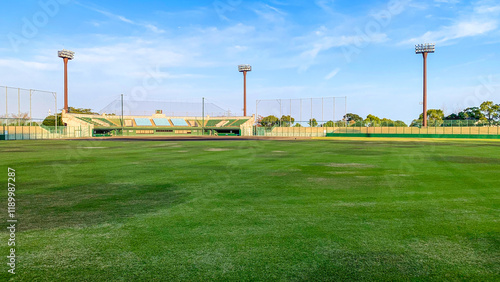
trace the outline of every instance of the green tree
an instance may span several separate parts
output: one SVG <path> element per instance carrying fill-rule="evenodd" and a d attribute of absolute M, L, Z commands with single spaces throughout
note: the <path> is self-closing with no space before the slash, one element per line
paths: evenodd
<path fill-rule="evenodd" d="M 308 122 L 308 125 L 311 127 L 316 127 L 318 124 L 317 120 L 314 118 L 312 120 L 311 118 Z"/>
<path fill-rule="evenodd" d="M 99 115 L 99 113 L 94 112 L 90 109 L 81 108 L 77 108 L 69 107 L 68 109 L 69 113 L 78 114 L 84 114 L 95 115 Z"/>
<path fill-rule="evenodd" d="M 382 118 L 380 121 L 380 125 L 386 127 L 393 127 L 395 126 L 395 122 L 393 120 L 386 118 Z"/>
<path fill-rule="evenodd" d="M 265 127 L 271 127 L 275 126 L 279 124 L 279 120 L 276 116 L 272 115 L 269 115 L 271 116 L 264 117 L 260 120 L 260 124 Z"/>
<path fill-rule="evenodd" d="M 359 115 L 351 113 L 347 113 L 343 118 L 348 122 L 352 122 L 350 121 L 356 122 L 363 121 L 363 120 Z"/>
<path fill-rule="evenodd" d="M 324 127 L 335 127 L 335 126 L 334 122 L 330 120 L 330 121 L 327 122 L 322 125 Z"/>
<path fill-rule="evenodd" d="M 428 110 L 427 111 L 427 117 L 428 125 L 433 126 L 443 125 L 444 116 L 444 112 L 440 109 L 430 109 Z M 419 126 L 423 124 L 423 114 L 424 113 L 420 114 L 419 118 L 415 120 L 413 120 L 410 126 L 412 127 L 417 126 Z"/>
<path fill-rule="evenodd" d="M 463 115 L 461 116 L 457 114 L 453 113 L 449 115 L 444 118 L 444 120 L 460 120 L 463 118 L 461 117 L 465 117 Z"/>
<path fill-rule="evenodd" d="M 495 105 L 492 101 L 485 101 L 480 105 L 480 109 L 481 111 L 488 121 L 489 124 L 491 125 L 495 119 L 496 120 L 499 116 L 500 112 L 500 108 L 499 105 Z"/>
<path fill-rule="evenodd" d="M 394 123 L 394 126 L 399 127 L 408 127 L 408 126 L 405 122 L 400 120 L 396 120 Z"/>
<path fill-rule="evenodd" d="M 292 125 L 290 124 L 293 124 L 295 120 L 294 118 L 289 115 L 285 116 L 284 114 L 280 119 L 281 123 L 281 126 L 288 127 Z"/>
<path fill-rule="evenodd" d="M 49 115 L 51 116 L 47 116 L 42 123 L 42 125 L 47 126 L 55 126 L 55 119 L 54 115 Z M 58 114 L 57 119 L 57 125 L 60 126 L 64 126 L 64 123 L 62 122 L 62 118 L 60 114 Z"/>
<path fill-rule="evenodd" d="M 303 126 L 299 123 L 297 123 L 292 127 L 301 127 Z"/>
<path fill-rule="evenodd" d="M 465 117 L 465 119 L 472 120 L 486 120 L 485 116 L 484 115 L 479 107 L 469 107 L 462 111 L 462 115 L 466 116 Z M 460 113 L 459 114 L 460 116 Z"/>
<path fill-rule="evenodd" d="M 364 121 L 366 125 L 371 126 L 379 125 L 381 120 L 380 118 L 373 115 L 369 114 Z"/>

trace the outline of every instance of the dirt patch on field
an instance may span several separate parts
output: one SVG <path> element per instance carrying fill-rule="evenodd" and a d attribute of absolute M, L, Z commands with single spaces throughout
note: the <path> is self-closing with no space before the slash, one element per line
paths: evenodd
<path fill-rule="evenodd" d="M 205 151 L 214 152 L 229 151 L 233 149 L 223 148 L 207 148 L 209 149 L 205 149 Z"/>
<path fill-rule="evenodd" d="M 307 180 L 310 182 L 321 183 L 328 182 L 332 180 L 331 178 L 327 178 L 317 177 L 315 178 L 308 178 Z"/>
<path fill-rule="evenodd" d="M 432 160 L 442 161 L 455 163 L 472 164 L 496 164 L 500 163 L 500 159 L 494 158 L 483 157 L 469 156 L 435 156 L 437 157 L 432 157 Z"/>

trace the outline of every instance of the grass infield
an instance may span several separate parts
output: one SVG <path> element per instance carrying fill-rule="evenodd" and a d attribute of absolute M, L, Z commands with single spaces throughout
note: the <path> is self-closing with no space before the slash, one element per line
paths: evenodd
<path fill-rule="evenodd" d="M 7 184 L 7 167 L 16 169 L 16 214 L 19 221 L 16 233 L 16 275 L 8 273 L 7 189 L 1 192 L 3 206 L 0 219 L 4 227 L 0 233 L 1 266 L 0 280 L 29 281 L 57 281 L 252 280 L 457 280 L 498 281 L 500 270 L 500 178 L 500 142 L 487 142 L 480 140 L 429 140 L 425 142 L 369 139 L 328 139 L 299 141 L 248 141 L 228 142 L 206 141 L 13 141 L 0 143 L 2 181 Z"/>

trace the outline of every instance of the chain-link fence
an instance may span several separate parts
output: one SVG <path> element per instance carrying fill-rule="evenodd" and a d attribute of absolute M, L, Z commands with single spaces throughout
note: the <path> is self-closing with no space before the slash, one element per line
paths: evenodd
<path fill-rule="evenodd" d="M 23 119 L 35 120 L 40 119 L 42 120 L 49 116 L 53 115 L 57 113 L 57 96 L 55 92 L 31 89 L 27 89 L 4 86 L 0 86 L 0 118 Z"/>
<path fill-rule="evenodd" d="M 0 121 L 0 140 L 28 140 L 51 139 L 90 137 L 93 135 L 93 126 L 50 126 L 44 125 L 44 120 L 39 119 L 1 118 Z"/>
<path fill-rule="evenodd" d="M 278 117 L 279 123 L 283 122 L 285 126 L 289 125 L 293 126 L 297 124 L 304 127 L 310 126 L 310 121 L 313 120 L 320 124 L 327 123 L 337 123 L 342 121 L 347 112 L 347 97 L 325 97 L 321 98 L 280 99 L 262 100 L 256 100 L 256 110 L 257 124 L 265 118 L 271 116 Z M 289 120 L 295 121 L 290 125 Z"/>
<path fill-rule="evenodd" d="M 493 122 L 489 122 L 484 120 L 430 120 L 427 127 L 422 126 L 422 122 L 416 121 L 409 126 L 399 121 L 395 122 L 391 121 L 377 121 L 367 122 L 363 121 L 355 122 L 350 122 L 347 127 L 340 127 L 336 129 L 327 131 L 327 133 L 337 135 L 354 134 L 365 135 L 369 134 L 402 135 L 442 135 L 446 136 L 463 135 L 500 135 L 500 129 L 499 125 Z"/>
<path fill-rule="evenodd" d="M 192 117 L 211 116 L 215 117 L 230 116 L 231 114 L 214 103 L 206 101 L 204 103 L 200 98 L 200 101 L 139 101 L 127 99 L 122 100 L 120 99 L 116 99 L 98 112 L 101 114 L 113 114 L 120 115 L 123 108 L 123 114 L 130 116 L 148 116 L 152 114 L 157 110 L 161 110 L 164 115 L 171 117 L 184 117 L 188 116 Z"/>
<path fill-rule="evenodd" d="M 290 137 L 314 137 L 337 136 L 351 136 L 384 135 L 388 136 L 423 135 L 458 136 L 482 136 L 486 135 L 491 136 L 500 134 L 500 125 L 495 122 L 490 122 L 482 120 L 441 120 L 429 121 L 427 127 L 423 127 L 421 122 L 414 122 L 408 125 L 400 121 L 375 121 L 369 122 L 361 121 L 357 122 L 351 121 L 346 124 L 344 121 L 335 122 L 327 121 L 317 121 L 313 118 L 312 120 L 302 122 L 282 120 L 275 119 L 273 123 L 271 120 L 265 120 L 257 125 L 254 130 L 254 135 L 259 136 Z"/>

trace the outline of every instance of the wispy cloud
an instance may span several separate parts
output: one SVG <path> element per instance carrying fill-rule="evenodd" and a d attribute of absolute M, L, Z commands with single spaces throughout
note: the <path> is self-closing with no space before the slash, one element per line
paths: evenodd
<path fill-rule="evenodd" d="M 325 78 L 325 80 L 329 80 L 336 76 L 340 71 L 341 70 L 340 68 L 336 68 L 336 69 L 329 73 Z"/>
<path fill-rule="evenodd" d="M 450 25 L 442 26 L 438 30 L 428 31 L 420 36 L 405 40 L 399 43 L 400 45 L 415 44 L 426 42 L 431 42 L 449 45 L 456 43 L 458 39 L 483 35 L 487 34 L 498 29 L 499 24 L 497 14 L 500 10 L 500 6 L 495 6 L 479 5 L 474 7 L 473 12 L 466 17 L 457 20 Z M 442 0 L 436 0 L 436 2 L 444 2 L 448 3 L 454 1 Z"/>
<path fill-rule="evenodd" d="M 462 38 L 476 36 L 485 34 L 498 28 L 498 24 L 496 20 L 467 20 L 465 21 L 458 22 L 452 25 L 442 27 L 438 30 L 434 31 L 429 31 L 421 36 L 409 39 L 404 41 L 399 44 L 403 45 L 412 44 L 416 44 L 424 42 L 443 43 L 451 44 L 450 41 Z"/>
<path fill-rule="evenodd" d="M 113 20 L 119 21 L 125 23 L 142 27 L 147 29 L 155 33 L 164 33 L 165 31 L 154 25 L 149 23 L 140 23 L 132 20 L 124 16 L 112 13 L 113 12 L 106 11 L 102 9 L 94 7 L 78 2 L 75 3 L 79 5 L 81 5 L 80 6 L 98 13 L 103 15 Z"/>
<path fill-rule="evenodd" d="M 268 22 L 282 22 L 286 19 L 283 18 L 286 16 L 286 13 L 275 7 L 266 4 L 254 9 L 253 10 L 259 17 Z"/>
<path fill-rule="evenodd" d="M 311 43 L 306 44 L 305 51 L 302 52 L 299 57 L 303 62 L 300 67 L 298 71 L 303 71 L 307 70 L 310 66 L 314 64 L 314 61 L 318 56 L 321 52 L 324 52 L 334 48 L 349 46 L 358 46 L 375 43 L 380 43 L 385 42 L 389 39 L 385 33 L 375 33 L 368 35 L 331 36 L 327 35 L 323 35 L 322 32 L 315 32 L 316 35 L 321 34 L 319 38 L 317 37 L 313 40 L 305 38 Z"/>

